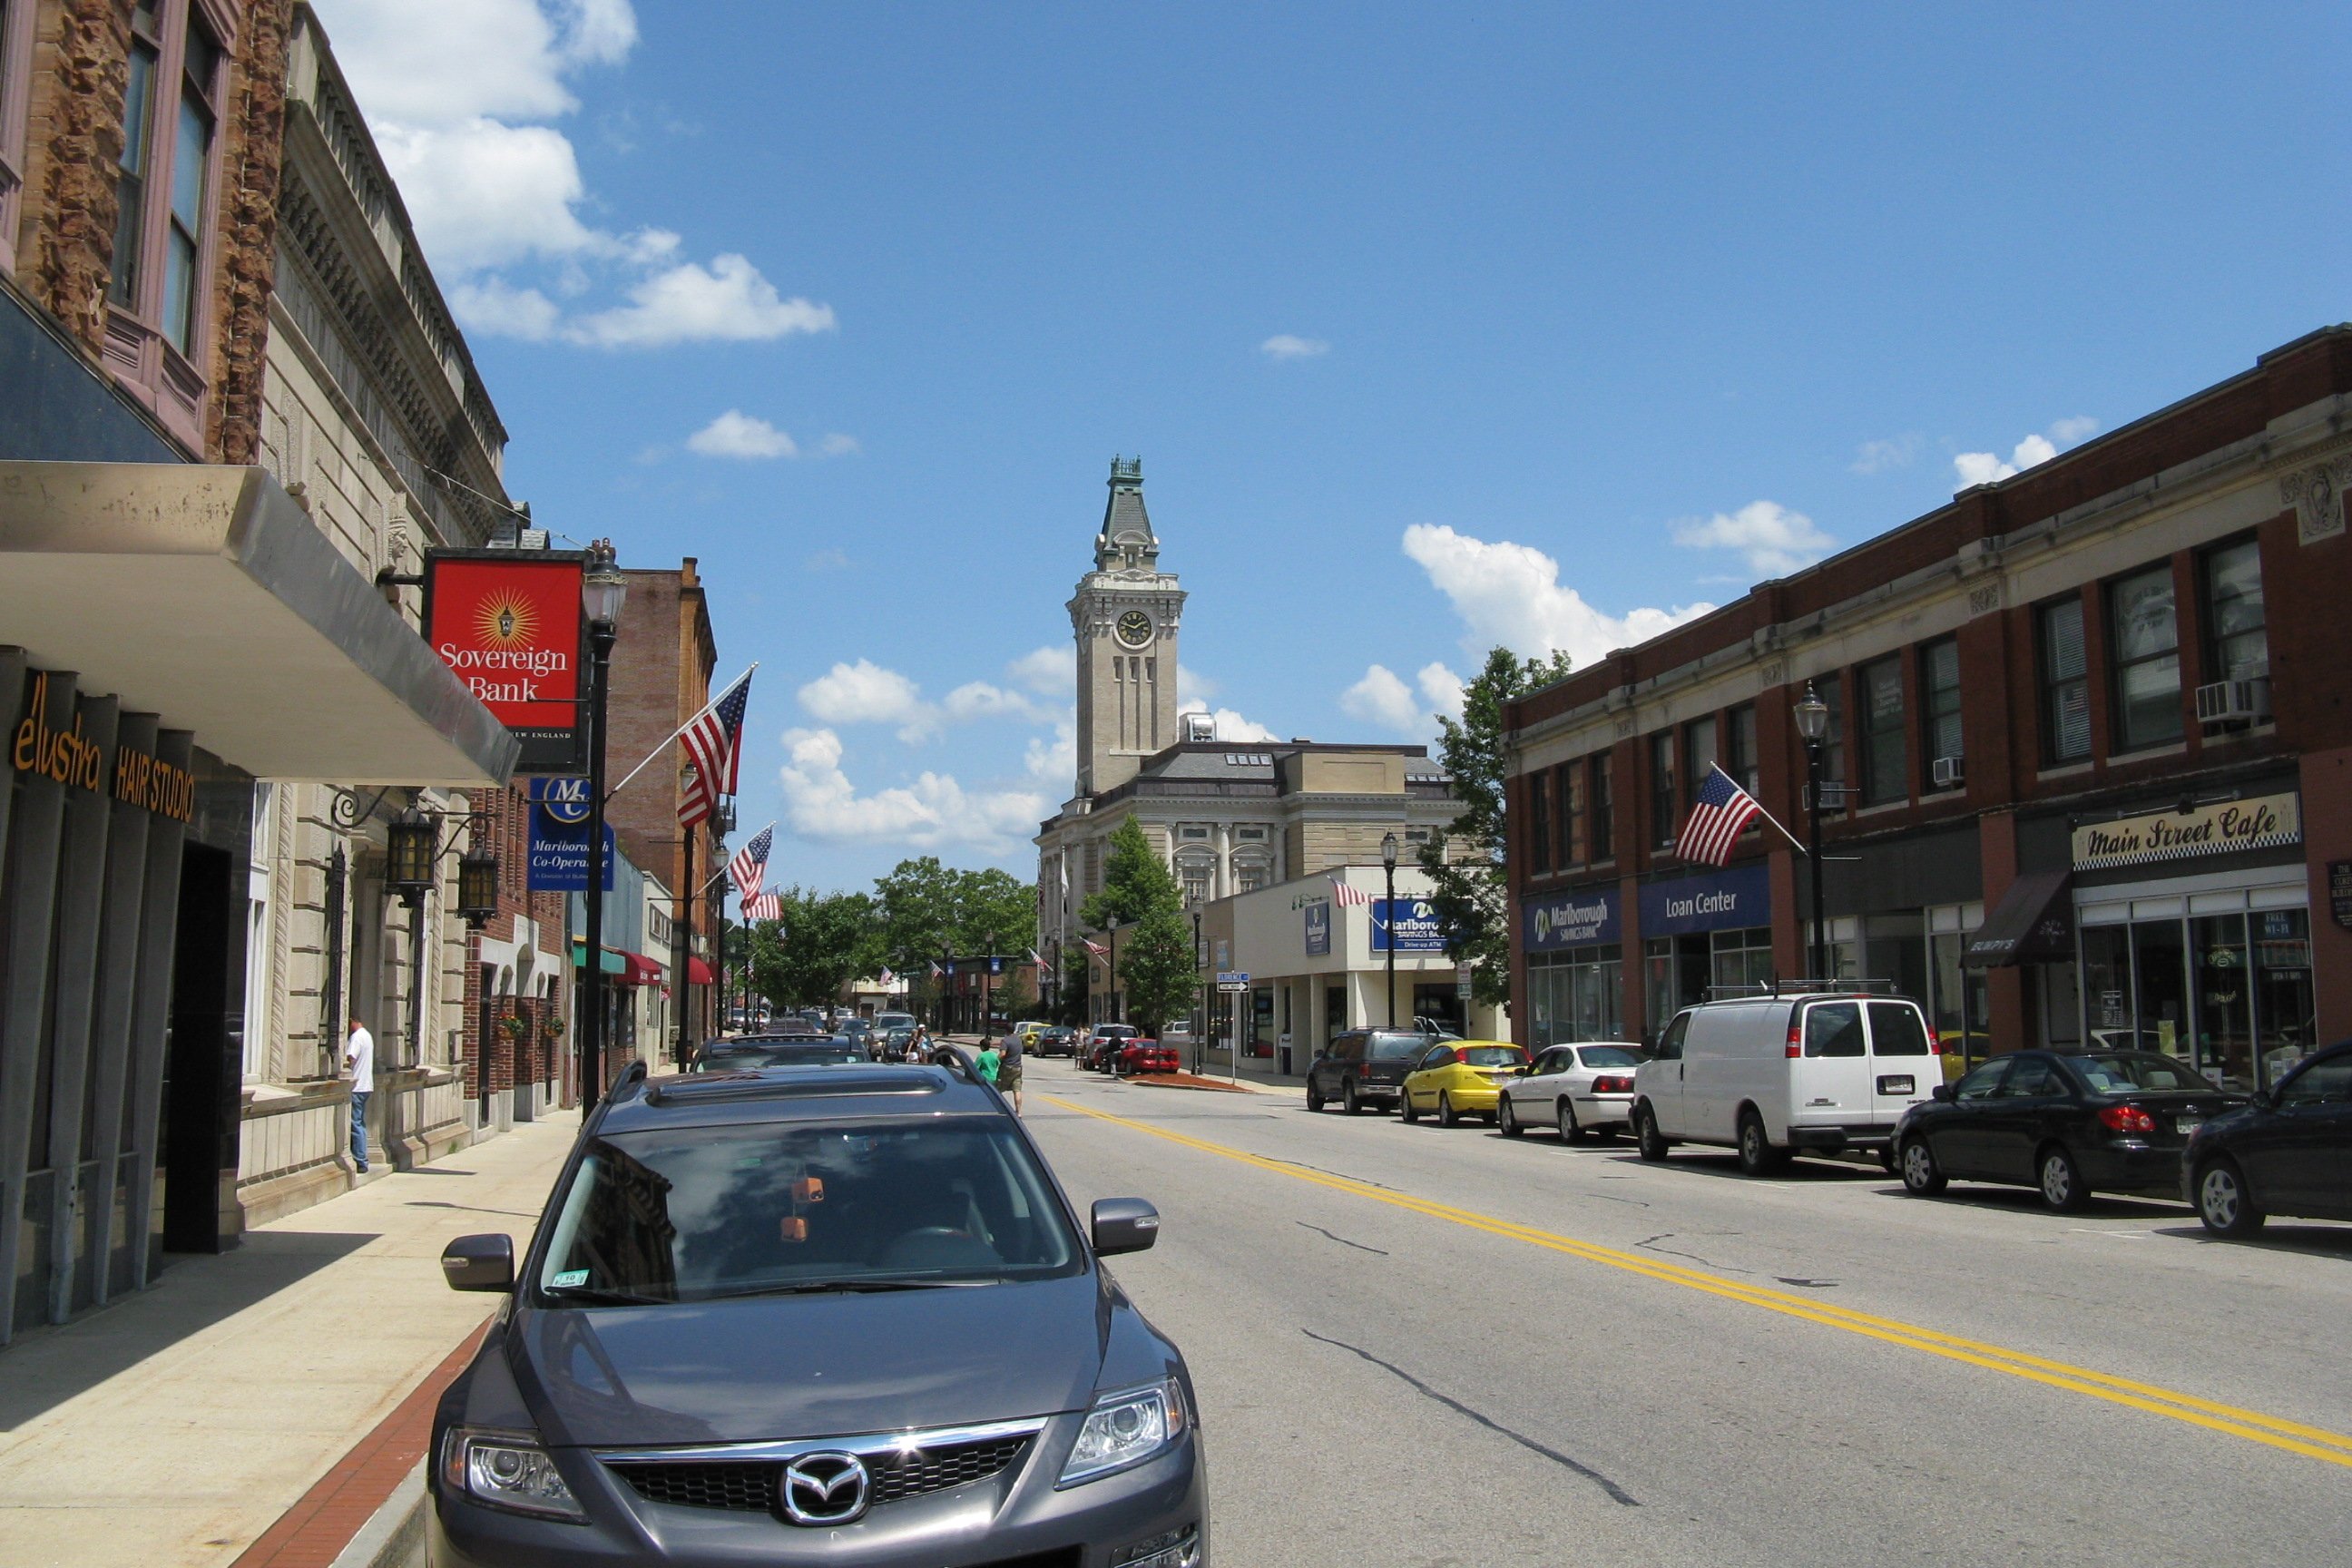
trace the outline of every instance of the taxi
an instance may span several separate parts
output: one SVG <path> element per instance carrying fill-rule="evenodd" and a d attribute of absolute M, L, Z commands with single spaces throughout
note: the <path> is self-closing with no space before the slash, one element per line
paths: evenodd
<path fill-rule="evenodd" d="M 1422 1056 L 1403 1080 L 1401 1106 L 1402 1120 L 1416 1122 L 1424 1112 L 1433 1112 L 1441 1125 L 1454 1126 L 1464 1115 L 1482 1115 L 1491 1123 L 1497 1120 L 1502 1083 L 1525 1073 L 1529 1058 L 1524 1047 L 1505 1042 L 1455 1040 L 1435 1044 Z"/>

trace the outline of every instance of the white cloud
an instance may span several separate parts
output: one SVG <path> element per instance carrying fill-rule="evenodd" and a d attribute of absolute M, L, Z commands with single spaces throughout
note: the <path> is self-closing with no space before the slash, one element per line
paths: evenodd
<path fill-rule="evenodd" d="M 321 0 L 320 12 L 426 254 L 468 328 L 478 332 L 608 348 L 657 348 L 688 342 L 758 342 L 834 328 L 830 307 L 783 296 L 740 254 L 719 254 L 707 267 L 682 258 L 679 236 L 650 226 L 622 233 L 592 226 L 580 216 L 591 202 L 571 138 L 551 123 L 580 107 L 570 84 L 583 70 L 622 64 L 637 42 L 637 22 L 630 0 Z M 553 298 L 579 298 L 616 287 L 627 302 L 578 313 L 567 322 Z M 535 283 L 497 274 L 528 266 L 550 274 Z"/>
<path fill-rule="evenodd" d="M 1076 734 L 1075 715 L 1074 711 L 1054 722 L 1054 739 L 1049 742 L 1041 737 L 1031 737 L 1026 745 L 1025 768 L 1030 776 L 1054 784 L 1057 789 L 1074 787 L 1076 772 Z"/>
<path fill-rule="evenodd" d="M 1674 525 L 1675 542 L 1686 548 L 1738 550 L 1750 571 L 1767 578 L 1784 575 L 1811 563 L 1834 546 L 1834 542 L 1807 517 L 1767 500 L 1758 500 L 1729 514 L 1717 512 L 1709 518 L 1683 520 Z"/>
<path fill-rule="evenodd" d="M 1714 605 L 1702 604 L 1671 609 L 1637 608 L 1618 618 L 1604 615 L 1559 581 L 1559 562 L 1537 549 L 1510 542 L 1484 542 L 1444 525 L 1416 524 L 1405 529 L 1402 547 L 1452 604 L 1468 629 L 1460 646 L 1481 661 L 1491 646 L 1502 645 L 1528 657 L 1545 657 L 1564 649 L 1580 668 L 1616 648 L 1629 647 L 1710 611 Z"/>
<path fill-rule="evenodd" d="M 876 841 L 925 847 L 954 844 L 996 853 L 1011 851 L 1032 834 L 1050 805 L 1045 795 L 1024 789 L 970 792 L 952 776 L 924 771 L 911 784 L 862 795 L 843 770 L 844 746 L 832 729 L 793 729 L 782 736 L 789 758 L 779 771 L 790 825 L 802 837 L 825 842 Z"/>
<path fill-rule="evenodd" d="M 1386 667 L 1376 663 L 1368 668 L 1365 676 L 1345 690 L 1339 700 L 1342 710 L 1369 723 L 1375 723 L 1409 740 L 1427 742 L 1436 734 L 1438 715 L 1459 718 L 1465 684 L 1460 676 L 1441 662 L 1431 662 L 1417 672 L 1412 687 Z"/>
<path fill-rule="evenodd" d="M 855 437 L 835 431 L 823 437 L 817 448 L 820 455 L 827 458 L 856 455 L 862 451 L 861 445 Z"/>
<path fill-rule="evenodd" d="M 1465 682 L 1462 677 L 1441 662 L 1433 662 L 1417 672 L 1416 680 L 1424 701 L 1434 712 L 1459 720 L 1465 694 Z"/>
<path fill-rule="evenodd" d="M 1205 700 L 1196 700 L 1180 703 L 1179 712 L 1209 712 L 1214 720 L 1217 741 L 1223 742 L 1275 742 L 1282 739 L 1276 732 L 1229 708 L 1212 709 Z"/>
<path fill-rule="evenodd" d="M 974 680 L 950 690 L 943 704 L 948 718 L 963 722 L 1010 715 L 1040 723 L 1052 722 L 1053 711 L 1020 691 L 1000 687 L 989 682 Z"/>
<path fill-rule="evenodd" d="M 746 258 L 734 253 L 718 256 L 709 268 L 687 261 L 643 279 L 626 290 L 630 304 L 579 319 L 564 334 L 573 342 L 609 348 L 657 347 L 690 341 L 767 341 L 795 333 L 831 331 L 836 325 L 833 310 L 801 298 L 783 300 Z"/>
<path fill-rule="evenodd" d="M 2059 419 L 2049 426 L 2047 434 L 2029 434 L 2016 445 L 2006 463 L 1993 452 L 1962 452 L 1954 458 L 1955 473 L 1961 489 L 2000 481 L 2055 457 L 2059 450 L 2077 443 L 2099 428 L 2099 421 L 2094 416 L 2077 416 Z"/>
<path fill-rule="evenodd" d="M 701 456 L 745 459 L 761 459 L 796 457 L 799 449 L 791 437 L 765 421 L 731 408 L 687 438 L 687 448 Z"/>
<path fill-rule="evenodd" d="M 940 715 L 936 707 L 922 699 L 918 684 L 899 672 L 878 666 L 862 657 L 854 664 L 836 662 L 827 673 L 801 687 L 796 696 L 805 710 L 825 724 L 896 724 L 901 739 L 912 743 L 936 732 Z"/>
<path fill-rule="evenodd" d="M 1066 699 L 1076 690 L 1076 651 L 1074 644 L 1065 643 L 1039 647 L 1011 661 L 1006 668 L 1009 677 L 1038 694 Z M 1180 690 L 1182 677 L 1180 666 Z"/>
<path fill-rule="evenodd" d="M 1856 458 L 1850 466 L 1851 471 L 1860 474 L 1874 474 L 1906 465 L 1916 458 L 1923 444 L 1921 436 L 1916 432 L 1909 432 L 1891 438 L 1866 441 L 1858 447 Z"/>
<path fill-rule="evenodd" d="M 1281 361 L 1320 356 L 1328 353 L 1330 346 L 1328 342 L 1285 333 L 1269 337 L 1259 345 L 1260 352 L 1274 360 Z"/>
<path fill-rule="evenodd" d="M 1179 662 L 1177 685 L 1180 705 L 1195 700 L 1204 701 L 1214 698 L 1222 688 L 1218 682 Z"/>

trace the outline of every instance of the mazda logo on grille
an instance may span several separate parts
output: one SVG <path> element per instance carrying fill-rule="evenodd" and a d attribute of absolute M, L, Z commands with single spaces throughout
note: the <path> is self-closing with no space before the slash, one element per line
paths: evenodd
<path fill-rule="evenodd" d="M 866 1513 L 870 1499 L 870 1475 L 864 1461 L 851 1453 L 825 1451 L 804 1455 L 789 1463 L 783 1469 L 781 1500 L 783 1513 L 792 1522 L 803 1525 L 837 1525 L 855 1521 Z"/>

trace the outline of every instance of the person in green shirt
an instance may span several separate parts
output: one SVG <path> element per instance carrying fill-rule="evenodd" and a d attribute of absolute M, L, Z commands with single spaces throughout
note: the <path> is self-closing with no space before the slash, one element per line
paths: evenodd
<path fill-rule="evenodd" d="M 1002 1058 L 998 1048 L 992 1041 L 984 1044 L 975 1058 L 975 1065 L 980 1075 L 992 1085 L 997 1083 L 1000 1065 Z"/>

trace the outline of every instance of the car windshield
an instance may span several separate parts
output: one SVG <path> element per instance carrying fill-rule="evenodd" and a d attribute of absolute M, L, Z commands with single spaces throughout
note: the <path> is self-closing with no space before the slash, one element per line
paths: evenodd
<path fill-rule="evenodd" d="M 2091 1091 L 2101 1093 L 2128 1092 L 2135 1089 L 2152 1091 L 2184 1091 L 2209 1090 L 2213 1087 L 2189 1065 L 2173 1058 L 2151 1052 L 2115 1051 L 2080 1056 L 2071 1058 Z"/>
<path fill-rule="evenodd" d="M 1416 1034 L 1377 1034 L 1370 1037 L 1369 1056 L 1374 1060 L 1394 1060 L 1418 1057 L 1431 1044 L 1429 1037 Z"/>
<path fill-rule="evenodd" d="M 695 1127 L 619 1134 L 593 1141 L 560 1201 L 538 1285 L 541 1304 L 556 1306 L 701 1300 L 736 1295 L 990 1282 L 1072 1274 L 1084 1266 L 1074 1235 L 1027 1146 L 1008 1128 L 988 1120 L 960 1125 L 940 1121 Z"/>
<path fill-rule="evenodd" d="M 1096 1032 L 1098 1037 L 1122 1039 L 1135 1037 L 1139 1032 L 1134 1026 L 1111 1025 L 1099 1026 Z"/>
<path fill-rule="evenodd" d="M 1496 1045 L 1492 1046 L 1467 1046 L 1457 1048 L 1460 1061 L 1469 1066 L 1486 1068 L 1517 1066 L 1528 1060 L 1525 1051 L 1520 1047 Z"/>
<path fill-rule="evenodd" d="M 732 1041 L 713 1044 L 704 1048 L 704 1064 L 710 1068 L 742 1069 L 763 1067 L 836 1064 L 866 1061 L 866 1050 L 854 1043 L 811 1037 L 803 1039 L 787 1040 Z"/>
<path fill-rule="evenodd" d="M 1593 1068 L 1632 1068 L 1639 1066 L 1643 1058 L 1640 1053 L 1626 1047 L 1615 1046 L 1579 1047 L 1578 1056 L 1583 1066 Z"/>

